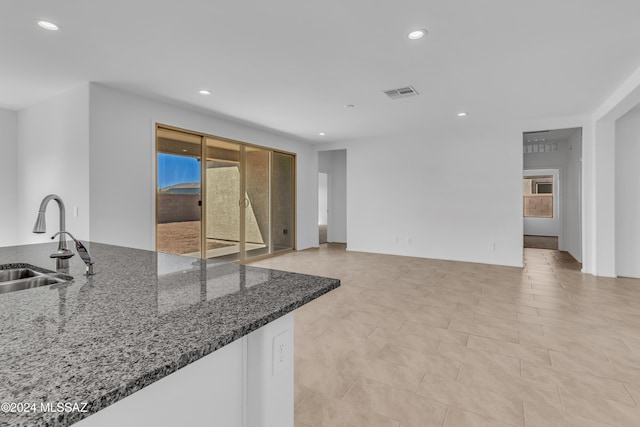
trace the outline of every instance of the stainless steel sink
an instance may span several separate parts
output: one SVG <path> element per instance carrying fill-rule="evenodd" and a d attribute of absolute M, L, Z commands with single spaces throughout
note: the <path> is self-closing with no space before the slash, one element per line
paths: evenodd
<path fill-rule="evenodd" d="M 36 272 L 27 268 L 15 268 L 17 269 L 0 270 L 0 282 L 5 282 L 34 277 L 37 275 Z"/>
<path fill-rule="evenodd" d="M 27 264 L 6 264 L 0 266 L 0 294 L 64 282 L 72 280 L 72 277 L 37 267 Z"/>

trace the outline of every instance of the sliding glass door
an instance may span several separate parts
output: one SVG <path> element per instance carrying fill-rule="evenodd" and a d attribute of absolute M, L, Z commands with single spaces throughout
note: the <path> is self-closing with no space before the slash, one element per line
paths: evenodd
<path fill-rule="evenodd" d="M 271 177 L 270 158 L 270 151 L 254 147 L 244 147 L 244 183 L 245 191 L 243 203 L 245 208 L 244 217 L 244 227 L 245 231 L 244 238 L 245 245 L 244 250 L 245 260 L 272 253 L 270 245 L 270 226 L 271 222 L 270 201 L 270 181 Z"/>
<path fill-rule="evenodd" d="M 201 155 L 201 144 L 200 137 L 164 129 L 159 129 L 157 135 L 157 183 L 156 206 L 156 245 L 157 251 L 192 256 L 201 256 L 201 167 L 200 163 Z"/>
<path fill-rule="evenodd" d="M 205 234 L 203 238 L 207 243 L 207 250 L 203 257 L 208 258 L 217 258 L 232 261 L 240 260 L 241 249 L 241 207 L 239 202 L 241 198 L 241 145 L 239 144 L 205 137 L 206 143 L 205 200 L 204 207 L 206 221 Z"/>
<path fill-rule="evenodd" d="M 272 153 L 272 172 L 271 177 L 272 199 L 272 252 L 276 252 L 290 250 L 294 248 L 295 213 L 295 190 L 294 186 L 295 166 L 295 160 L 292 155 L 276 152 Z"/>
<path fill-rule="evenodd" d="M 220 138 L 181 131 L 157 126 L 157 219 L 156 246 L 158 251 L 206 258 L 215 258 L 227 261 L 243 261 L 271 255 L 275 253 L 295 249 L 295 155 Z M 166 177 L 181 177 L 172 181 Z"/>

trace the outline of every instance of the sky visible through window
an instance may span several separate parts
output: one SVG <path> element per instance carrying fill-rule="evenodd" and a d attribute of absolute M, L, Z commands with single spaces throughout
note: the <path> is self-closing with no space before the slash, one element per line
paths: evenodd
<path fill-rule="evenodd" d="M 182 183 L 192 183 L 200 181 L 200 163 L 196 158 L 160 153 L 158 155 L 158 184 L 159 188 L 163 188 Z"/>

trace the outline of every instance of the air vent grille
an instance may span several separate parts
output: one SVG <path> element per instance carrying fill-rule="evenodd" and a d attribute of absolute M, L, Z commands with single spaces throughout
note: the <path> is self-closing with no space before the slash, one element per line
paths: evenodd
<path fill-rule="evenodd" d="M 383 91 L 389 98 L 393 100 L 397 99 L 410 97 L 415 96 L 419 94 L 411 85 L 406 87 Z"/>

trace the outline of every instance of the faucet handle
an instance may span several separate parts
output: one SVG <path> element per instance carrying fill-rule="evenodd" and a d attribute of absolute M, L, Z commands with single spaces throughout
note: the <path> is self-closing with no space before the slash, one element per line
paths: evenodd
<path fill-rule="evenodd" d="M 86 247 L 70 233 L 65 231 L 61 231 L 53 235 L 52 238 L 53 239 L 59 234 L 66 234 L 71 237 L 75 243 L 76 249 L 79 255 L 85 264 L 86 266 L 86 274 L 87 276 L 95 274 L 93 270 L 93 261 Z M 72 257 L 74 252 L 69 251 Z M 54 257 L 55 254 L 50 256 Z"/>
<path fill-rule="evenodd" d="M 93 262 L 89 253 L 85 246 L 79 241 L 75 239 L 76 248 L 80 257 L 86 265 L 86 274 L 87 276 L 95 274 L 93 270 Z"/>

